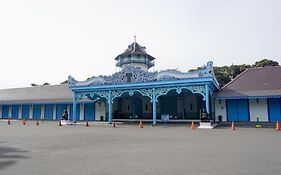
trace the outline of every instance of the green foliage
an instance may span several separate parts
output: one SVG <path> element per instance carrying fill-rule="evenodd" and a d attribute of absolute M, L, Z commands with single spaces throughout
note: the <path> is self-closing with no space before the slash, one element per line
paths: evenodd
<path fill-rule="evenodd" d="M 68 82 L 68 80 L 66 80 L 60 83 L 61 84 L 67 84 Z"/>
<path fill-rule="evenodd" d="M 33 83 L 29 84 L 34 87 L 35 86 L 39 86 L 37 84 Z"/>
<path fill-rule="evenodd" d="M 279 66 L 279 63 L 275 61 L 266 59 L 263 59 L 263 60 L 255 62 L 256 63 L 252 66 L 255 67 L 262 67 L 275 66 Z"/>

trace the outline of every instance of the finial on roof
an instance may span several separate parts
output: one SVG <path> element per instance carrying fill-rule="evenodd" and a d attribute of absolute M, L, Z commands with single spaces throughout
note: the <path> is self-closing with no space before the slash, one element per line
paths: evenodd
<path fill-rule="evenodd" d="M 136 35 L 134 35 L 134 42 L 136 42 Z"/>

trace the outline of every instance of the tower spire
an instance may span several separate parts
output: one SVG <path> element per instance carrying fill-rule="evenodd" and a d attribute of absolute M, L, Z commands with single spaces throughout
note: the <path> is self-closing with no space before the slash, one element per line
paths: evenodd
<path fill-rule="evenodd" d="M 136 35 L 134 33 L 134 41 L 136 44 Z"/>

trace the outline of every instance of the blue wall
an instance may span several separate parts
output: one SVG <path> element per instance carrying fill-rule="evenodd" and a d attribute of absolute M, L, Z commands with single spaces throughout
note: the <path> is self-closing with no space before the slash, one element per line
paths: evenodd
<path fill-rule="evenodd" d="M 12 105 L 12 107 L 11 118 L 16 119 L 20 118 L 19 117 L 19 105 Z"/>
<path fill-rule="evenodd" d="M 28 119 L 29 117 L 30 105 L 22 105 L 22 118 L 24 119 Z"/>
<path fill-rule="evenodd" d="M 42 119 L 41 118 L 41 105 L 35 104 L 37 105 L 33 105 L 33 119 L 38 120 Z"/>
<path fill-rule="evenodd" d="M 227 100 L 227 120 L 230 121 L 249 121 L 249 107 L 248 100 L 240 99 L 242 100 Z"/>
<path fill-rule="evenodd" d="M 268 99 L 268 103 L 269 117 L 269 121 L 273 122 L 280 121 L 281 121 L 281 99 L 275 98 L 277 99 Z"/>
<path fill-rule="evenodd" d="M 44 116 L 45 118 L 43 119 L 48 120 L 53 120 L 53 109 L 54 105 L 52 104 L 46 104 L 45 107 Z"/>
<path fill-rule="evenodd" d="M 64 111 L 67 110 L 67 104 L 57 104 L 56 113 L 56 119 L 59 120 L 60 120 Z"/>
<path fill-rule="evenodd" d="M 95 120 L 95 107 L 94 103 L 85 103 L 84 106 L 84 120 L 91 121 L 91 120 Z"/>
<path fill-rule="evenodd" d="M 7 119 L 8 119 L 9 115 L 9 105 L 3 105 L 2 108 L 2 118 Z"/>

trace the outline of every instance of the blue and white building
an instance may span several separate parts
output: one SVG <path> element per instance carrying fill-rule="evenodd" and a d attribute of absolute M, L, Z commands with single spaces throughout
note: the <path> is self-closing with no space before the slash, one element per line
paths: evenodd
<path fill-rule="evenodd" d="M 221 116 L 223 121 L 236 121 L 241 122 L 256 121 L 258 117 L 260 121 L 268 122 L 272 122 L 281 121 L 281 66 L 275 66 L 277 67 L 272 67 L 254 68 L 248 69 L 242 73 L 229 83 L 223 87 L 220 91 L 216 93 L 215 98 L 215 105 L 216 117 Z"/>
<path fill-rule="evenodd" d="M 186 121 L 200 119 L 200 110 L 205 109 L 212 119 L 215 119 L 215 104 L 214 93 L 220 88 L 214 74 L 211 60 L 200 70 L 192 72 L 181 72 L 177 70 L 149 71 L 154 65 L 155 58 L 147 53 L 145 47 L 140 46 L 135 40 L 124 52 L 116 57 L 116 65 L 121 70 L 112 75 L 106 76 L 103 75 L 94 77 L 85 81 L 78 82 L 75 77 L 69 76 L 69 84 L 40 86 L 35 87 L 8 89 L 4 89 L 0 90 L 0 118 L 8 118 L 9 116 L 14 119 L 34 119 L 59 120 L 64 110 L 68 111 L 71 120 L 76 121 L 83 120 L 94 121 L 107 120 L 110 124 L 113 119 L 118 120 L 136 120 L 141 119 L 151 121 L 154 125 L 161 119 L 161 115 L 165 114 L 170 115 L 170 120 L 179 120 Z"/>
<path fill-rule="evenodd" d="M 73 77 L 69 75 L 68 84 L 39 86 L 23 88 L 0 89 L 0 118 L 5 119 L 11 117 L 12 119 L 57 120 L 61 119 L 62 114 L 65 109 L 69 113 L 71 121 L 107 121 L 110 123 L 114 120 L 138 120 L 140 119 L 150 121 L 154 125 L 160 120 L 162 115 L 170 115 L 170 120 L 179 121 L 184 121 L 199 120 L 201 111 L 205 109 L 211 119 L 217 121 L 221 117 L 223 121 L 232 121 L 243 122 L 256 121 L 257 117 L 261 121 L 270 122 L 281 121 L 281 66 L 249 69 L 242 73 L 220 90 L 212 68 L 213 63 L 210 61 L 198 71 L 188 72 L 181 72 L 177 70 L 149 71 L 154 65 L 155 58 L 147 53 L 145 47 L 140 46 L 135 40 L 124 52 L 116 57 L 116 66 L 120 69 L 115 74 L 106 76 L 104 75 L 93 77 L 85 81 L 78 81 Z"/>

